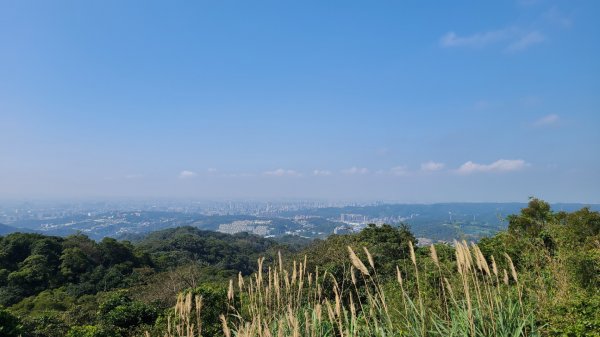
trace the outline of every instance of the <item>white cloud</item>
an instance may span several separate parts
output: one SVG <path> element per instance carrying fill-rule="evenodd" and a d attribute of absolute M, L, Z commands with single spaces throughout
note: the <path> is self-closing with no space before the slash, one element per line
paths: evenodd
<path fill-rule="evenodd" d="M 468 36 L 460 36 L 453 32 L 449 32 L 442 36 L 440 40 L 440 45 L 443 47 L 482 47 L 492 43 L 494 43 L 507 38 L 512 34 L 512 27 L 507 29 L 503 29 L 497 30 L 478 33 Z"/>
<path fill-rule="evenodd" d="M 572 24 L 572 19 L 568 16 L 564 14 L 555 6 L 554 6 L 544 13 L 542 16 L 544 19 L 551 23 L 559 26 L 563 28 L 570 28 Z"/>
<path fill-rule="evenodd" d="M 179 178 L 184 179 L 195 177 L 197 174 L 195 172 L 187 170 L 185 170 L 181 172 L 180 171 Z"/>
<path fill-rule="evenodd" d="M 541 31 L 537 30 L 523 29 L 515 26 L 511 26 L 506 28 L 471 34 L 462 36 L 452 31 L 445 34 L 440 38 L 439 43 L 441 47 L 448 48 L 455 48 L 459 47 L 472 48 L 482 48 L 490 45 L 501 44 L 505 46 L 504 49 L 507 52 L 516 52 L 524 50 L 531 46 L 538 44 L 546 40 L 546 38 Z"/>
<path fill-rule="evenodd" d="M 513 160 L 500 159 L 490 164 L 480 164 L 469 161 L 465 163 L 458 168 L 457 173 L 462 174 L 468 174 L 482 172 L 506 172 L 522 170 L 523 169 L 530 165 L 523 160 L 519 159 Z"/>
<path fill-rule="evenodd" d="M 242 177 L 252 177 L 256 175 L 252 173 L 243 172 L 239 172 L 237 173 L 231 173 L 223 174 L 220 176 L 229 177 L 237 178 Z"/>
<path fill-rule="evenodd" d="M 215 168 L 208 168 L 207 171 L 209 173 L 215 173 L 219 171 Z"/>
<path fill-rule="evenodd" d="M 365 168 L 352 167 L 347 169 L 342 170 L 342 173 L 350 175 L 356 175 L 358 174 L 363 175 L 369 173 L 369 169 Z"/>
<path fill-rule="evenodd" d="M 421 166 L 421 170 L 430 172 L 442 170 L 445 166 L 445 164 L 443 163 L 428 161 L 429 162 L 422 163 Z"/>
<path fill-rule="evenodd" d="M 294 170 L 288 170 L 280 168 L 272 171 L 267 171 L 263 173 L 266 174 L 264 175 L 281 177 L 286 176 L 298 176 L 302 175 L 298 172 Z"/>
<path fill-rule="evenodd" d="M 403 165 L 399 165 L 401 166 L 397 166 L 390 169 L 390 173 L 397 176 L 404 176 L 408 174 L 409 172 L 407 169 L 407 167 Z"/>
<path fill-rule="evenodd" d="M 560 117 L 556 114 L 549 114 L 537 120 L 532 124 L 537 127 L 541 127 L 555 125 L 559 122 Z"/>
<path fill-rule="evenodd" d="M 313 171 L 313 175 L 316 176 L 329 176 L 333 173 L 331 171 L 327 170 L 322 170 L 316 169 Z"/>
<path fill-rule="evenodd" d="M 544 35 L 538 31 L 532 31 L 520 37 L 515 41 L 510 44 L 506 49 L 506 51 L 511 52 L 516 52 L 521 51 L 533 45 L 538 44 L 545 41 L 546 39 Z"/>

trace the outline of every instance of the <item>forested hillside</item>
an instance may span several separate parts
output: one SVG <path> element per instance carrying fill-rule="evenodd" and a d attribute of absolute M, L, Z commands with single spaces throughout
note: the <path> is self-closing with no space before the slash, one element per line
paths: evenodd
<path fill-rule="evenodd" d="M 150 234 L 135 244 L 110 238 L 97 242 L 83 235 L 73 235 L 65 238 L 26 233 L 15 233 L 0 238 L 0 305 L 20 317 L 23 328 L 23 336 L 64 336 L 71 325 L 105 322 L 106 316 L 97 312 L 107 300 L 127 301 L 136 308 L 150 314 L 139 319 L 137 323 L 152 323 L 160 311 L 170 306 L 178 291 L 205 281 L 221 281 L 241 271 L 245 275 L 256 270 L 256 259 L 267 254 L 278 245 L 275 241 L 244 233 L 235 235 L 230 235 L 187 227 L 180 227 Z M 129 297 L 134 294 L 143 299 L 149 298 L 145 291 L 149 288 L 153 298 L 147 302 L 134 301 Z M 153 290 L 157 286 L 164 286 L 170 289 Z M 127 295 L 119 290 L 126 289 Z M 166 298 L 162 303 L 159 298 Z M 131 322 L 122 323 L 129 326 Z"/>
<path fill-rule="evenodd" d="M 508 217 L 509 229 L 475 244 L 457 242 L 453 245 L 416 246 L 417 241 L 407 226 L 369 226 L 358 234 L 332 236 L 327 239 L 289 246 L 248 234 L 229 235 L 184 227 L 152 233 L 134 243 L 106 238 L 98 243 L 80 234 L 63 238 L 31 234 L 10 234 L 0 239 L 0 336 L 142 336 L 146 333 L 152 336 L 273 336 L 277 335 L 320 336 L 600 336 L 600 214 L 585 208 L 572 212 L 553 212 L 547 203 L 534 198 L 519 213 Z"/>

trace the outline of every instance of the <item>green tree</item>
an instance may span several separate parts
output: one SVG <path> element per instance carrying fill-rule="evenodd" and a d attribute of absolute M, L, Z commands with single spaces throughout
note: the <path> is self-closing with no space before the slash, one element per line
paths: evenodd
<path fill-rule="evenodd" d="M 545 228 L 548 223 L 552 221 L 553 215 L 550 205 L 545 201 L 535 198 L 530 198 L 530 200 L 527 207 L 522 209 L 519 215 L 511 215 L 507 218 L 509 223 L 508 227 L 509 231 L 522 235 L 524 234 L 530 237 L 538 237 Z"/>
<path fill-rule="evenodd" d="M 135 257 L 133 253 L 133 247 L 128 241 L 120 242 L 113 238 L 106 237 L 100 242 L 99 247 L 102 254 L 102 258 L 104 266 L 109 266 L 125 262 L 131 261 L 135 261 Z"/>
<path fill-rule="evenodd" d="M 402 225 L 398 227 L 394 227 L 386 224 L 379 226 L 370 223 L 365 229 L 358 234 L 358 239 L 361 245 L 368 247 L 373 255 L 377 257 L 376 260 L 379 265 L 389 268 L 392 263 L 395 267 L 396 261 L 409 257 L 409 241 L 416 245 L 417 241 L 407 225 Z"/>
<path fill-rule="evenodd" d="M 47 257 L 42 255 L 29 255 L 20 265 L 20 269 L 8 275 L 8 283 L 13 286 L 22 288 L 27 295 L 31 295 L 48 287 L 49 282 L 52 270 Z"/>
<path fill-rule="evenodd" d="M 120 291 L 113 294 L 99 306 L 99 318 L 105 325 L 117 327 L 123 329 L 129 329 L 134 328 L 143 324 L 148 325 L 153 324 L 158 316 L 158 311 L 153 307 L 138 301 L 133 300 L 124 292 Z"/>
<path fill-rule="evenodd" d="M 90 270 L 93 265 L 84 252 L 78 247 L 73 247 L 64 249 L 62 254 L 60 257 L 60 271 L 63 276 L 69 281 L 73 281 L 77 280 L 79 275 Z"/>

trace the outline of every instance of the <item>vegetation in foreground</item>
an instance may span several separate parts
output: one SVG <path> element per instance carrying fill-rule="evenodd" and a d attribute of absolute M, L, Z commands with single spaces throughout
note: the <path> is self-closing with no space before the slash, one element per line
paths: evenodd
<path fill-rule="evenodd" d="M 435 246 L 431 246 L 430 257 L 433 262 L 431 284 L 420 283 L 420 273 L 429 271 L 420 267 L 413 246 L 409 241 L 411 276 L 396 266 L 396 283 L 390 284 L 381 281 L 373 257 L 367 248 L 363 247 L 366 264 L 349 245 L 348 248 L 350 267 L 348 271 L 350 282 L 342 282 L 328 272 L 320 273 L 318 268 L 312 272 L 306 270 L 307 262 L 294 262 L 289 270 L 284 268 L 282 261 L 262 272 L 263 259 L 258 260 L 260 270 L 249 279 L 238 278 L 236 285 L 230 280 L 227 298 L 228 313 L 220 315 L 224 336 L 481 336 L 539 336 L 532 310 L 523 306 L 519 280 L 510 256 L 505 258 L 510 270 L 500 270 L 493 257 L 489 265 L 478 246 L 455 242 L 457 275 L 446 275 L 449 271 L 442 269 Z M 189 292 L 185 295 L 180 295 L 173 317 L 168 319 L 167 336 L 202 336 L 203 297 Z"/>
<path fill-rule="evenodd" d="M 69 291 L 82 283 L 73 281 L 69 287 L 49 283 L 37 293 L 0 309 L 0 335 L 17 336 L 173 336 L 464 336 L 600 336 L 600 214 L 585 208 L 571 213 L 552 211 L 547 203 L 532 198 L 528 207 L 508 218 L 509 229 L 476 245 L 464 242 L 428 247 L 413 247 L 415 239 L 407 227 L 371 226 L 359 234 L 334 236 L 314 243 L 294 256 L 289 250 L 279 257 L 276 252 L 284 248 L 273 243 L 258 247 L 247 258 L 258 259 L 258 265 L 246 264 L 235 277 L 231 270 L 220 274 L 222 266 L 206 263 L 200 265 L 193 254 L 184 262 L 158 257 L 186 255 L 185 250 L 157 251 L 148 250 L 148 276 L 90 294 L 75 295 Z M 0 286 L 4 289 L 29 263 L 24 262 L 30 255 L 24 254 L 20 260 L 7 258 L 5 244 L 0 249 L 0 263 L 12 263 L 11 270 L 0 264 Z M 133 255 L 140 257 L 141 246 L 135 245 Z M 192 242 L 187 242 L 186 248 L 202 249 Z M 167 236 L 158 241 L 175 243 L 181 240 L 171 241 Z M 212 245 L 210 251 L 218 253 L 220 247 Z"/>

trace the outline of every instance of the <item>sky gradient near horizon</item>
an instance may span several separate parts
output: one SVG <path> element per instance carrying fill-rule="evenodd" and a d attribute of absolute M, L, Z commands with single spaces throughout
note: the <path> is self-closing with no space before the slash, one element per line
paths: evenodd
<path fill-rule="evenodd" d="M 0 198 L 163 197 L 216 199 L 231 198 L 315 198 L 412 202 L 482 201 L 526 201 L 532 195 L 554 202 L 600 203 L 600 1 L 521 0 L 512 2 L 464 1 L 441 2 L 403 1 L 179 1 L 0 1 Z"/>

